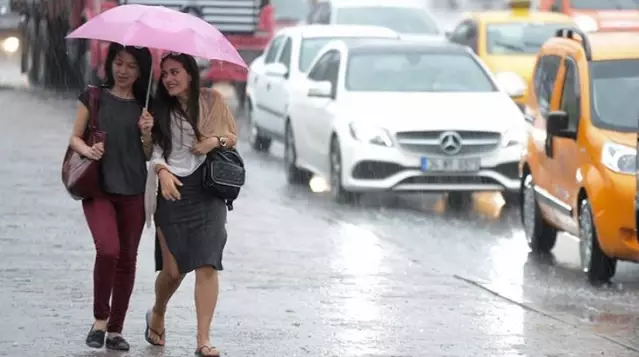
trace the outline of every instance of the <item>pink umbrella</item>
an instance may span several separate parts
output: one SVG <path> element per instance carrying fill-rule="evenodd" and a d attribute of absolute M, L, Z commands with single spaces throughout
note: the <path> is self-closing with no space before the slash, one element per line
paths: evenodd
<path fill-rule="evenodd" d="M 79 27 L 66 37 L 101 40 L 111 42 L 116 42 L 126 46 L 135 46 L 153 48 L 162 50 L 187 54 L 198 57 L 230 63 L 246 69 L 247 66 L 237 51 L 219 30 L 203 20 L 194 16 L 159 6 L 132 5 L 118 6 L 108 10 Z"/>

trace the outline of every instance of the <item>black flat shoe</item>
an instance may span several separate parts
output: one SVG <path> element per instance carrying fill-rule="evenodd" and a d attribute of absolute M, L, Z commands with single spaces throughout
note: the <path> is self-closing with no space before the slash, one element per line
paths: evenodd
<path fill-rule="evenodd" d="M 106 333 L 104 330 L 98 330 L 94 329 L 94 325 L 93 325 L 90 330 L 86 338 L 86 345 L 89 347 L 98 349 L 103 347 L 105 343 L 105 339 Z"/>
<path fill-rule="evenodd" d="M 117 336 L 113 338 L 106 338 L 106 348 L 111 350 L 122 351 L 129 351 L 130 347 L 129 343 L 122 337 L 121 336 Z"/>

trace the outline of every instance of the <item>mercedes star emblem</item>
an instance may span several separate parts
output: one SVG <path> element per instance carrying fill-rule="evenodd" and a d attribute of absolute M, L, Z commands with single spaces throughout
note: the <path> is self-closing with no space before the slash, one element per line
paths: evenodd
<path fill-rule="evenodd" d="M 462 139 L 460 135 L 456 132 L 452 131 L 448 131 L 441 134 L 439 138 L 440 146 L 444 153 L 450 155 L 454 155 L 460 152 L 462 148 Z"/>

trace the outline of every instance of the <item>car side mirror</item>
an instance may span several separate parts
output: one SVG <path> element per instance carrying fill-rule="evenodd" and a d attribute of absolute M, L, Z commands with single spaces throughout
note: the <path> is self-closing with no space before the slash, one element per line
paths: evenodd
<path fill-rule="evenodd" d="M 569 127 L 569 119 L 568 114 L 564 111 L 553 111 L 548 114 L 547 124 L 546 128 L 548 135 L 552 136 L 572 139 L 576 139 L 576 131 L 571 130 L 567 127 Z"/>
<path fill-rule="evenodd" d="M 310 81 L 310 86 L 308 92 L 308 97 L 328 98 L 332 98 L 332 83 L 328 81 Z"/>
<path fill-rule="evenodd" d="M 266 65 L 265 69 L 265 73 L 267 76 L 280 77 L 285 77 L 288 75 L 289 71 L 287 67 L 284 64 L 280 63 L 270 63 Z"/>

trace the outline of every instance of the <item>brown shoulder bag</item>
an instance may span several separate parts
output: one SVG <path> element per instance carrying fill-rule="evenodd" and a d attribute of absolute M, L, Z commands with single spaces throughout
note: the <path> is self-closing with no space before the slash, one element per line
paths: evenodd
<path fill-rule="evenodd" d="M 62 167 L 62 181 L 67 191 L 73 199 L 80 200 L 93 198 L 101 196 L 103 192 L 101 185 L 101 173 L 100 162 L 92 160 L 82 156 L 70 147 L 68 147 L 63 160 Z M 99 131 L 97 127 L 97 117 L 99 106 L 101 88 L 93 86 L 89 86 L 89 119 L 85 133 L 83 138 L 89 147 L 97 143 L 105 142 L 107 133 L 103 131 Z"/>

